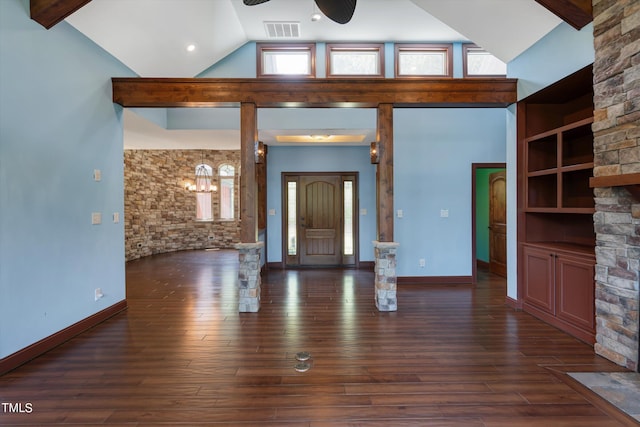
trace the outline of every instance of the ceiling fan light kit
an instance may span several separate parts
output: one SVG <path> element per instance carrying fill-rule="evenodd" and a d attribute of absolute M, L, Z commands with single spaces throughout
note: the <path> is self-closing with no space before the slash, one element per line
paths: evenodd
<path fill-rule="evenodd" d="M 356 0 L 314 0 L 321 12 L 330 19 L 339 24 L 345 24 L 350 21 L 354 13 L 356 5 Z M 253 6 L 268 2 L 269 0 L 243 0 L 243 3 L 248 6 Z M 314 19 L 316 16 L 311 16 L 313 21 L 316 21 L 320 18 Z"/>

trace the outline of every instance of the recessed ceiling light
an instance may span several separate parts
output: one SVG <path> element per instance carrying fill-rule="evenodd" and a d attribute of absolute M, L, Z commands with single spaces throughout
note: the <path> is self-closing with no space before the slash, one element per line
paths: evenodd
<path fill-rule="evenodd" d="M 196 47 L 195 44 L 189 44 L 186 48 L 186 49 L 188 52 L 192 52 L 195 51 Z"/>

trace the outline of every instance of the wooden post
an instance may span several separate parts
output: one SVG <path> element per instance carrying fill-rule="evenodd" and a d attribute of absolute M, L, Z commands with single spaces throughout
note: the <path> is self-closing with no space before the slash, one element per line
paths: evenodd
<path fill-rule="evenodd" d="M 242 102 L 240 111 L 241 117 L 241 151 L 240 202 L 241 208 L 240 241 L 243 243 L 253 243 L 257 242 L 257 189 L 255 155 L 255 144 L 257 140 L 257 106 L 253 103 L 246 103 Z"/>
<path fill-rule="evenodd" d="M 379 162 L 377 168 L 377 186 L 378 208 L 378 240 L 381 242 L 393 242 L 394 238 L 394 215 L 393 182 L 393 104 L 380 104 L 377 109 L 377 138 L 379 145 Z"/>

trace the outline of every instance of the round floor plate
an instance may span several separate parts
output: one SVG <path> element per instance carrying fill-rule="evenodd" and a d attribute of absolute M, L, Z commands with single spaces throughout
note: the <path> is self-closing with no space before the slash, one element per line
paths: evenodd
<path fill-rule="evenodd" d="M 298 352 L 296 355 L 296 359 L 299 361 L 306 361 L 310 359 L 311 357 L 310 353 L 305 351 L 306 352 Z"/>
<path fill-rule="evenodd" d="M 306 372 L 310 369 L 311 365 L 310 364 L 305 362 L 303 362 L 296 364 L 294 367 L 297 372 Z"/>

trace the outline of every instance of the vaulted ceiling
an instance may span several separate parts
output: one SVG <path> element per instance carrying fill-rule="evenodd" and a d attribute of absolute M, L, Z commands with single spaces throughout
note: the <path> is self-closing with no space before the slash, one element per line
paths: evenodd
<path fill-rule="evenodd" d="M 328 19 L 312 22 L 310 16 L 316 9 L 314 0 L 273 0 L 257 6 L 246 7 L 241 0 L 31 0 L 31 17 L 46 27 L 51 27 L 63 19 L 130 68 L 141 77 L 195 77 L 249 41 L 269 41 L 264 23 L 271 21 L 300 22 L 300 41 L 353 42 L 360 41 L 439 42 L 470 41 L 476 43 L 505 62 L 509 62 L 543 37 L 561 22 L 558 14 L 578 29 L 591 20 L 591 0 L 359 0 L 352 20 L 348 24 L 340 25 Z M 187 50 L 188 45 L 194 45 L 192 52 Z"/>

